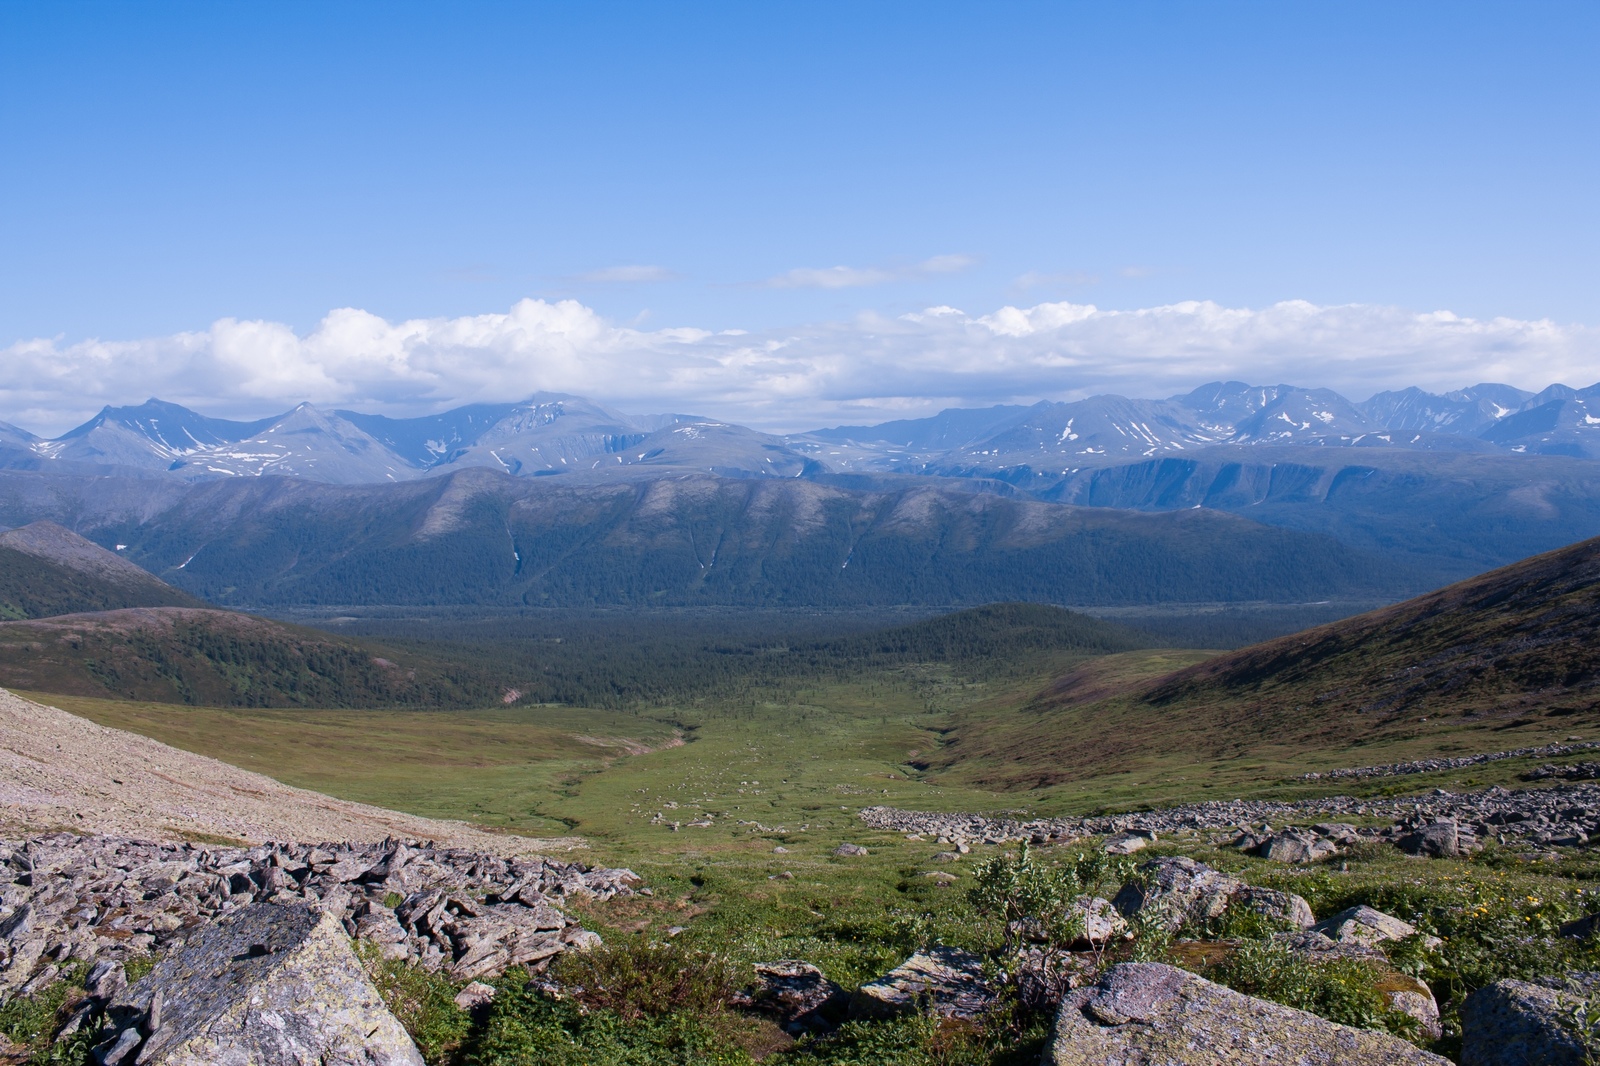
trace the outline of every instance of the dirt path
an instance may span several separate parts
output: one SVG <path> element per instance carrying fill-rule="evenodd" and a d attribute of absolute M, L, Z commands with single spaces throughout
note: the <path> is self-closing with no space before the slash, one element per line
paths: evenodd
<path fill-rule="evenodd" d="M 580 838 L 538 839 L 483 831 L 461 822 L 435 820 L 325 796 L 131 733 L 102 726 L 59 709 L 28 701 L 0 688 L 0 835 L 11 837 L 52 830 L 132 836 L 165 841 L 223 838 L 255 844 L 265 841 L 372 841 L 396 836 L 510 856 L 583 846 Z"/>

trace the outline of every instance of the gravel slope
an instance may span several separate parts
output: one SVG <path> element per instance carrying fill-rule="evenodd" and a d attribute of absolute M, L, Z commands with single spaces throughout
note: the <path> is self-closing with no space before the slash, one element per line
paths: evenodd
<path fill-rule="evenodd" d="M 481 831 L 461 822 L 435 820 L 342 800 L 294 787 L 213 759 L 189 753 L 136 734 L 108 728 L 55 708 L 28 701 L 0 688 L 0 835 L 11 838 L 57 829 L 168 841 L 220 837 L 254 844 L 270 841 L 374 841 L 397 837 L 508 855 L 582 846 L 581 838 L 538 839 Z"/>

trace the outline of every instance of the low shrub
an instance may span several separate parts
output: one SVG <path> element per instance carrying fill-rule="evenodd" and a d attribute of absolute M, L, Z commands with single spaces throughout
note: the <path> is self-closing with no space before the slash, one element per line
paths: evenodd
<path fill-rule="evenodd" d="M 369 941 L 356 941 L 357 949 L 371 981 L 392 1013 L 402 1021 L 428 1063 L 452 1062 L 471 1032 L 471 1017 L 453 1002 L 459 988 L 446 977 L 409 963 L 384 958 Z"/>
<path fill-rule="evenodd" d="M 658 1007 L 666 1002 L 653 991 L 627 1004 L 630 1016 L 609 1008 L 592 1008 L 574 998 L 556 998 L 531 983 L 524 974 L 513 974 L 502 981 L 481 1031 L 472 1042 L 465 1059 L 467 1066 L 746 1066 L 752 1061 L 736 1042 L 693 1012 L 650 1013 L 641 1009 L 641 1000 Z"/>
<path fill-rule="evenodd" d="M 587 1008 L 614 1012 L 625 1021 L 684 1014 L 705 1018 L 725 1012 L 729 1000 L 742 985 L 740 970 L 723 956 L 666 944 L 624 941 L 581 952 L 563 954 L 551 970 L 553 979 Z"/>
<path fill-rule="evenodd" d="M 1371 963 L 1358 959 L 1311 960 L 1281 942 L 1260 940 L 1241 942 L 1219 962 L 1205 968 L 1204 977 L 1240 992 L 1313 1013 L 1332 1021 L 1359 1028 L 1384 1029 L 1406 1037 L 1414 1036 L 1418 1026 L 1414 1019 L 1391 1009 L 1377 986 L 1382 976 Z"/>

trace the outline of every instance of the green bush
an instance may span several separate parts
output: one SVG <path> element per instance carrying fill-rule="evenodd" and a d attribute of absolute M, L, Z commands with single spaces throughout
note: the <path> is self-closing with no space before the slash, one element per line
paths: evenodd
<path fill-rule="evenodd" d="M 649 1014 L 632 1004 L 632 1018 L 611 1009 L 592 1009 L 572 998 L 555 999 L 521 977 L 508 975 L 499 987 L 485 1023 L 466 1056 L 467 1066 L 744 1066 L 753 1060 L 730 1038 L 693 1013 Z"/>
<path fill-rule="evenodd" d="M 429 972 L 413 964 L 383 958 L 374 945 L 367 941 L 358 941 L 356 945 L 370 979 L 392 1013 L 402 1021 L 426 1060 L 431 1063 L 451 1062 L 469 1036 L 471 1024 L 470 1016 L 455 1004 L 456 986 L 441 974 Z"/>
<path fill-rule="evenodd" d="M 1205 977 L 1240 992 L 1319 1015 L 1323 1018 L 1358 1028 L 1385 1029 L 1408 1037 L 1415 1033 L 1416 1021 L 1389 1008 L 1377 986 L 1382 976 L 1370 962 L 1349 958 L 1311 961 L 1282 942 L 1259 940 L 1241 942 L 1220 962 L 1205 969 Z"/>
<path fill-rule="evenodd" d="M 706 1018 L 726 1012 L 728 1002 L 741 985 L 739 970 L 724 957 L 667 944 L 625 942 L 564 954 L 551 971 L 555 980 L 587 1008 L 613 1012 L 626 1021 L 682 1014 Z"/>

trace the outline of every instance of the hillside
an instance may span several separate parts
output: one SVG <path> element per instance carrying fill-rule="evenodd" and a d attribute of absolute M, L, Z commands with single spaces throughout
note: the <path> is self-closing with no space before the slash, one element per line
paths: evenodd
<path fill-rule="evenodd" d="M 69 613 L 136 607 L 177 606 L 201 607 L 204 602 L 162 581 L 131 562 L 54 523 L 43 521 L 0 533 L 0 619 L 40 618 Z"/>
<path fill-rule="evenodd" d="M 1174 671 L 1159 671 L 1160 657 L 1147 652 L 1097 661 L 1065 676 L 1020 708 L 991 708 L 962 722 L 929 766 L 993 785 L 1046 785 L 1163 764 L 1290 758 L 1306 769 L 1382 760 L 1350 754 L 1352 749 L 1432 738 L 1454 750 L 1487 751 L 1505 746 L 1509 732 L 1590 728 L 1600 719 L 1600 542 L 1599 538 L 1536 557 L 1400 604 L 1223 655 Z"/>
<path fill-rule="evenodd" d="M 735 479 L 704 474 L 654 481 L 590 483 L 466 470 L 441 477 L 377 486 L 336 486 L 278 478 L 246 478 L 130 495 L 108 479 L 46 479 L 31 475 L 0 475 L 0 522 L 17 514 L 66 520 L 102 542 L 126 543 L 128 557 L 213 603 L 246 607 L 305 604 L 462 604 L 552 607 L 607 605 L 789 607 L 796 606 L 957 605 L 1021 599 L 1081 605 L 1216 601 L 1298 602 L 1369 595 L 1386 599 L 1427 586 L 1403 567 L 1316 534 L 1272 528 L 1204 509 L 1154 515 L 1075 507 L 946 489 L 919 478 L 888 488 L 856 492 L 800 478 Z"/>
<path fill-rule="evenodd" d="M 498 703 L 504 691 L 485 674 L 418 654 L 400 655 L 356 641 L 232 612 L 189 608 L 157 607 L 116 610 L 0 623 L 0 685 L 35 691 L 206 706 L 283 707 L 465 706 Z"/>
<path fill-rule="evenodd" d="M 423 839 L 503 853 L 528 852 L 575 841 L 549 841 L 485 832 L 459 821 L 441 821 L 393 811 L 286 786 L 271 778 L 132 733 L 104 727 L 56 708 L 25 700 L 0 688 L 0 830 L 11 836 L 68 828 L 160 840 L 241 841 L 253 844 L 271 840 L 382 840 L 392 837 Z"/>
<path fill-rule="evenodd" d="M 1143 703 L 1157 707 L 1243 700 L 1317 707 L 1319 715 L 1373 715 L 1377 721 L 1408 714 L 1481 716 L 1592 711 L 1600 702 L 1600 537 L 1515 564 L 1397 605 L 1219 657 L 1163 680 L 1142 696 Z"/>

